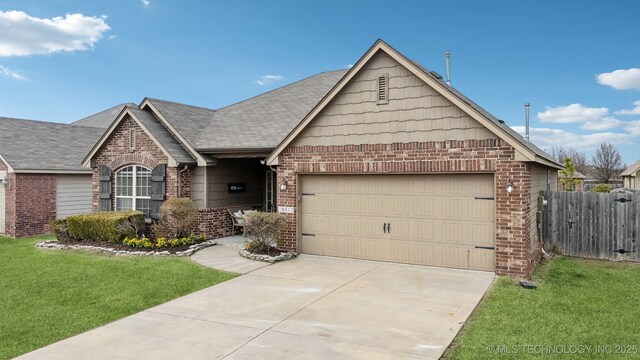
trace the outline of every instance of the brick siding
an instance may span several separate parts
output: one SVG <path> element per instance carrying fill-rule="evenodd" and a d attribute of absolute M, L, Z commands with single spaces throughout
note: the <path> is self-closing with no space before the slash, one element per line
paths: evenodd
<path fill-rule="evenodd" d="M 496 184 L 495 204 L 496 208 L 496 273 L 527 279 L 539 258 L 539 249 L 531 253 L 530 225 L 530 208 L 531 170 L 526 163 L 515 161 L 515 150 L 502 139 L 475 140 L 362 145 L 328 146 L 293 146 L 286 149 L 279 157 L 278 184 L 285 180 L 289 182 L 286 191 L 278 191 L 278 206 L 297 206 L 297 180 L 299 174 L 421 174 L 490 172 L 494 173 Z M 287 225 L 280 241 L 280 246 L 297 252 L 296 214 L 287 214 Z M 506 184 L 511 178 L 514 182 L 514 191 L 509 194 L 506 190 Z"/>
<path fill-rule="evenodd" d="M 6 175 L 11 183 L 10 189 L 6 191 L 6 235 L 12 237 L 22 237 L 38 235 L 50 232 L 50 222 L 56 218 L 56 179 L 54 174 L 21 174 L 11 173 Z"/>
<path fill-rule="evenodd" d="M 93 211 L 99 211 L 99 183 L 98 166 L 107 165 L 114 173 L 123 166 L 132 165 L 141 165 L 151 169 L 160 164 L 168 164 L 169 159 L 165 154 L 136 122 L 129 117 L 122 121 L 92 160 L 93 175 L 92 180 L 93 191 L 92 202 Z M 185 197 L 190 197 L 190 171 L 188 170 L 182 173 L 182 192 L 178 195 L 178 174 L 181 169 L 174 167 L 167 167 L 166 180 L 166 194 L 167 198 L 180 196 Z M 129 130 L 135 130 L 136 149 L 129 149 Z M 112 198 L 115 206 L 115 181 L 113 181 Z"/>

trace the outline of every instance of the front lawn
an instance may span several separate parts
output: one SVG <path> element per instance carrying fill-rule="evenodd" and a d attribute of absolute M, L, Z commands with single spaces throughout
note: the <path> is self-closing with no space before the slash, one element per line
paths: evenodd
<path fill-rule="evenodd" d="M 75 251 L 59 251 L 36 249 L 35 243 L 52 237 L 36 237 L 16 240 L 0 237 L 0 360 L 13 357 L 110 322 L 203 288 L 211 286 L 234 277 L 235 275 L 203 267 L 186 258 L 128 257 L 105 256 Z"/>
<path fill-rule="evenodd" d="M 621 263 L 567 258 L 556 258 L 540 266 L 534 277 L 538 288 L 534 290 L 528 290 L 514 284 L 512 280 L 502 277 L 481 304 L 447 353 L 453 359 L 502 358 L 551 358 L 560 357 L 564 359 L 605 358 L 640 358 L 640 264 Z"/>

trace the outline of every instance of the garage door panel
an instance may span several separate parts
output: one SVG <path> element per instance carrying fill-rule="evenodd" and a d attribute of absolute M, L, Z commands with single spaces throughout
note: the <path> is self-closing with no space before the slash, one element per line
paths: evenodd
<path fill-rule="evenodd" d="M 312 237 L 302 236 L 300 250 L 306 253 L 418 264 L 487 270 L 492 270 L 494 265 L 494 250 L 477 250 L 476 246 L 492 247 L 495 241 L 495 215 L 494 200 L 478 200 L 477 197 L 493 198 L 493 175 L 464 174 L 464 175 L 307 175 L 300 178 L 303 193 L 313 193 L 315 196 L 303 196 L 301 207 L 301 232 L 316 235 Z M 390 234 L 382 230 L 385 222 L 391 225 Z"/>

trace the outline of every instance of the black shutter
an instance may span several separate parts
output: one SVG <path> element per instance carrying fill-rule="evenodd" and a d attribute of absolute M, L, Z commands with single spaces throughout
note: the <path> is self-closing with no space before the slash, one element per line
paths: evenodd
<path fill-rule="evenodd" d="M 99 211 L 112 211 L 112 172 L 110 168 L 104 165 L 100 165 L 98 170 L 99 176 Z"/>
<path fill-rule="evenodd" d="M 153 168 L 151 175 L 151 196 L 150 217 L 153 219 L 159 219 L 160 215 L 160 208 L 162 204 L 165 199 L 166 189 L 166 166 L 164 163 Z"/>

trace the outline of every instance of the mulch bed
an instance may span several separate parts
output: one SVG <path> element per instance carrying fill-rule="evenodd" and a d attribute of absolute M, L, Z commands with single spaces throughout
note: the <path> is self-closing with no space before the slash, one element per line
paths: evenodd
<path fill-rule="evenodd" d="M 273 246 L 269 246 L 268 249 L 255 249 L 247 250 L 250 252 L 254 254 L 263 255 L 276 256 L 289 251 L 287 250 L 280 249 L 278 248 Z"/>

